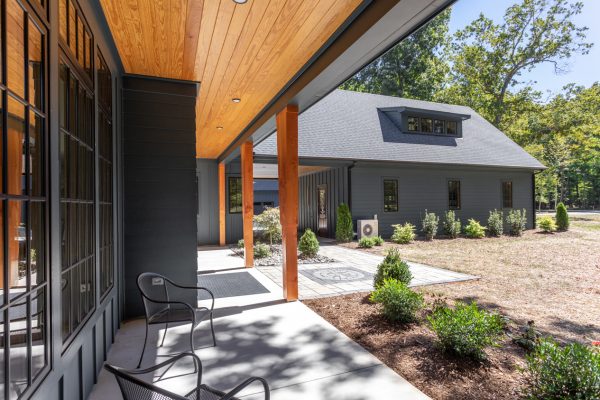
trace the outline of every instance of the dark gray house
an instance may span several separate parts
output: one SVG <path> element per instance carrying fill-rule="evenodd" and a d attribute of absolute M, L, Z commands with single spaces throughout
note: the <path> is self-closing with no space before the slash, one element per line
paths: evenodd
<path fill-rule="evenodd" d="M 380 235 L 390 237 L 393 224 L 410 222 L 419 227 L 425 209 L 440 214 L 452 208 L 464 223 L 471 217 L 485 223 L 491 209 L 527 209 L 528 229 L 534 225 L 534 186 L 535 172 L 545 167 L 473 110 L 467 107 L 340 90 L 336 90 L 299 116 L 299 149 L 300 165 L 299 192 L 299 230 L 310 228 L 324 236 L 334 237 L 337 205 L 342 202 L 349 203 L 354 220 L 378 218 Z M 265 177 L 276 178 L 276 167 L 268 177 L 269 165 L 276 166 L 276 133 L 255 146 L 255 170 L 263 172 Z M 228 242 L 241 237 L 241 224 L 233 214 L 228 214 Z M 239 166 L 235 162 L 230 165 L 230 180 L 239 174 Z"/>

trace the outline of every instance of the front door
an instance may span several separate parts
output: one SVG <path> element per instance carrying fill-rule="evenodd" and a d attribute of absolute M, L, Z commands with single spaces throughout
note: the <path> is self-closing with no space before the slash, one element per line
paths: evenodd
<path fill-rule="evenodd" d="M 318 230 L 317 234 L 323 237 L 327 237 L 328 233 L 328 227 L 327 223 L 328 219 L 327 200 L 327 192 L 325 184 L 317 187 L 317 196 L 318 226 Z"/>

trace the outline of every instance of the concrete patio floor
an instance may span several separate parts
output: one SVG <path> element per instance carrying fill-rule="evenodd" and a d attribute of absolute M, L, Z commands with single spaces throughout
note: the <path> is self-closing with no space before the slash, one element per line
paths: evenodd
<path fill-rule="evenodd" d="M 273 400 L 327 399 L 365 400 L 387 398 L 410 399 L 428 399 L 425 395 L 365 350 L 300 302 L 285 303 L 281 299 L 281 288 L 256 269 L 240 269 L 241 260 L 227 255 L 227 249 L 204 249 L 198 253 L 202 269 L 216 275 L 247 271 L 270 292 L 256 295 L 221 298 L 216 299 L 215 325 L 218 347 L 211 347 L 208 323 L 200 324 L 195 333 L 196 353 L 203 362 L 203 382 L 222 390 L 230 389 L 250 376 L 262 376 L 268 380 Z M 128 369 L 136 366 L 143 342 L 144 320 L 134 320 L 123 323 L 108 356 L 108 362 Z M 189 325 L 169 328 L 164 347 L 156 349 L 162 329 L 152 328 L 142 368 L 164 361 L 167 356 L 188 350 Z M 191 363 L 182 362 L 180 367 L 173 368 L 156 384 L 178 393 L 187 393 L 193 386 L 195 376 L 184 373 L 192 369 Z M 91 400 L 121 399 L 116 379 L 103 370 L 91 395 Z M 264 399 L 261 389 L 256 386 L 244 391 L 240 397 L 247 399 Z M 227 257 L 228 263 L 223 265 L 223 257 Z"/>

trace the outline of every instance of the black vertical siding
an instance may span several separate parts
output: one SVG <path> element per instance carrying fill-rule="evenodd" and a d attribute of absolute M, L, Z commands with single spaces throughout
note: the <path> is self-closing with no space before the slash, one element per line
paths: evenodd
<path fill-rule="evenodd" d="M 348 178 L 347 167 L 335 167 L 327 170 L 317 172 L 306 175 L 299 178 L 299 210 L 298 227 L 301 232 L 308 228 L 316 232 L 318 227 L 317 192 L 317 188 L 322 185 L 326 185 L 327 193 L 328 221 L 328 237 L 335 237 L 335 228 L 337 209 L 340 203 L 347 203 L 348 199 Z"/>
<path fill-rule="evenodd" d="M 142 315 L 143 310 L 136 282 L 138 274 L 149 271 L 160 273 L 181 282 L 195 282 L 197 271 L 196 217 L 198 204 L 196 177 L 195 136 L 195 108 L 197 85 L 192 83 L 184 83 L 145 78 L 125 77 L 123 81 L 124 163 L 124 221 L 125 236 L 124 240 L 125 258 L 125 316 L 130 317 Z"/>

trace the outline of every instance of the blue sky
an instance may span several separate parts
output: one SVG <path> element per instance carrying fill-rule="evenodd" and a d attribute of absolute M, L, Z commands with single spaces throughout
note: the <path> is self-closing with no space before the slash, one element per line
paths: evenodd
<path fill-rule="evenodd" d="M 595 44 L 587 55 L 576 55 L 570 59 L 568 73 L 556 75 L 551 64 L 540 65 L 530 72 L 522 76 L 523 80 L 530 80 L 535 81 L 534 88 L 543 92 L 549 91 L 555 94 L 565 85 L 572 82 L 589 87 L 594 82 L 600 80 L 600 0 L 584 0 L 583 12 L 576 17 L 575 21 L 578 26 L 588 26 L 587 41 Z M 478 17 L 482 13 L 496 22 L 501 22 L 506 8 L 518 1 L 512 0 L 458 0 L 453 6 L 450 23 L 450 29 L 452 33 L 465 26 Z"/>

